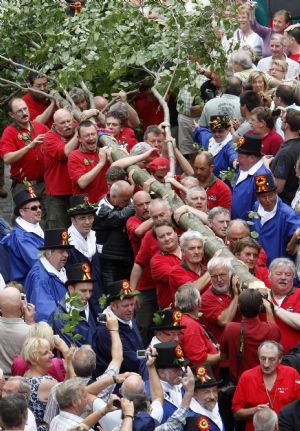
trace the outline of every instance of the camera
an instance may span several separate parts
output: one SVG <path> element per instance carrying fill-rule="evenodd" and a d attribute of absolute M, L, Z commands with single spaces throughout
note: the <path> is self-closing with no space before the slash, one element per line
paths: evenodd
<path fill-rule="evenodd" d="M 107 316 L 105 314 L 99 313 L 97 317 L 97 321 L 100 322 L 106 322 L 107 320 Z"/>
<path fill-rule="evenodd" d="M 150 353 L 146 351 L 148 350 L 138 350 L 137 349 L 136 354 L 137 359 L 144 359 L 148 358 L 149 354 Z"/>

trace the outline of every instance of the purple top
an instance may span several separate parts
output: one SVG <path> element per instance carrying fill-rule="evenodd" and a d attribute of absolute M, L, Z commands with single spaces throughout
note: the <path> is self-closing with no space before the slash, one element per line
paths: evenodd
<path fill-rule="evenodd" d="M 263 26 L 260 24 L 255 20 L 251 21 L 250 22 L 250 23 L 252 30 L 256 33 L 262 38 L 263 42 L 262 53 L 262 57 L 267 57 L 272 56 L 272 54 L 269 47 L 270 40 L 273 33 L 273 30 L 269 27 Z"/>

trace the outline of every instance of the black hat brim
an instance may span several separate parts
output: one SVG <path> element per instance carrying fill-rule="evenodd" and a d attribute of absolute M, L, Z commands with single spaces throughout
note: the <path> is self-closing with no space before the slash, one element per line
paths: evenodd
<path fill-rule="evenodd" d="M 160 330 L 173 330 L 184 329 L 188 326 L 184 325 L 176 326 L 169 326 L 165 325 L 167 326 L 162 326 L 156 327 L 158 326 L 153 326 L 152 325 L 151 330 L 159 331 Z"/>
<path fill-rule="evenodd" d="M 89 279 L 85 280 L 79 279 L 81 280 L 76 279 L 78 280 L 68 280 L 65 282 L 65 286 L 67 287 L 71 284 L 83 283 L 90 282 L 88 283 L 93 283 L 96 281 L 93 279 Z"/>
<path fill-rule="evenodd" d="M 35 201 L 37 201 L 41 202 L 41 198 L 39 197 L 34 197 L 36 198 L 31 198 L 26 200 L 20 205 L 16 206 L 14 210 L 14 215 L 18 216 L 20 215 L 19 210 L 23 208 L 22 207 L 28 203 Z"/>
<path fill-rule="evenodd" d="M 92 209 L 92 208 L 89 209 L 76 210 L 72 211 L 72 209 L 70 209 L 67 211 L 69 216 L 71 217 L 77 215 L 94 214 L 96 213 L 97 209 L 97 208 Z"/>
<path fill-rule="evenodd" d="M 110 296 L 108 295 L 107 301 L 108 305 L 110 302 L 116 301 L 114 300 L 119 300 L 121 299 L 120 296 L 122 295 L 116 295 Z M 126 295 L 122 296 L 122 301 L 124 299 L 130 299 L 140 294 L 140 292 L 136 292 L 131 295 Z"/>
<path fill-rule="evenodd" d="M 64 249 L 68 250 L 69 249 L 74 248 L 74 246 L 72 245 L 54 245 L 52 246 L 45 246 L 38 248 L 40 251 L 47 250 Z"/>
<path fill-rule="evenodd" d="M 263 154 L 260 152 L 256 152 L 244 150 L 241 148 L 240 148 L 235 151 L 238 151 L 236 152 L 240 154 L 253 155 L 259 157 L 263 157 Z"/>
<path fill-rule="evenodd" d="M 201 383 L 200 381 L 196 380 L 195 383 L 195 389 L 210 388 L 208 387 L 218 386 L 222 384 L 223 382 L 222 378 L 217 380 L 210 380 L 207 382 Z"/>

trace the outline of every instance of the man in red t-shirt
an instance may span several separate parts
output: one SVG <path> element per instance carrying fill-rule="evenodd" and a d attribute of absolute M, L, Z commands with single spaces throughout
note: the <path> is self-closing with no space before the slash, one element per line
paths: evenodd
<path fill-rule="evenodd" d="M 179 287 L 175 296 L 175 308 L 182 311 L 181 324 L 187 326 L 182 331 L 181 344 L 185 357 L 190 361 L 191 365 L 198 365 L 202 363 L 207 362 L 213 365 L 217 364 L 220 359 L 220 354 L 217 346 L 211 339 L 198 319 L 199 319 L 199 309 L 201 306 L 201 299 L 199 291 L 190 283 L 186 283 L 185 285 Z"/>
<path fill-rule="evenodd" d="M 24 189 L 22 183 L 25 178 L 31 182 L 35 189 L 37 195 L 42 197 L 45 189 L 44 182 L 44 159 L 42 149 L 42 144 L 45 134 L 48 130 L 48 127 L 35 121 L 30 121 L 28 106 L 21 98 L 13 98 L 9 104 L 9 116 L 13 119 L 13 123 L 6 127 L 1 138 L 1 155 L 5 164 L 10 164 L 10 175 L 13 181 L 12 186 L 12 194 L 14 195 Z M 43 221 L 45 218 L 45 213 L 43 213 Z"/>
<path fill-rule="evenodd" d="M 72 194 L 72 184 L 69 176 L 67 163 L 69 154 L 78 146 L 78 139 L 77 132 L 74 126 L 72 113 L 65 109 L 58 109 L 54 115 L 54 123 L 52 129 L 45 134 L 44 143 L 44 149 L 45 171 L 44 177 L 45 181 L 47 209 L 47 229 L 69 226 L 70 222 L 67 213 L 69 206 L 69 199 Z"/>
<path fill-rule="evenodd" d="M 253 416 L 259 410 L 265 407 L 269 407 L 278 414 L 282 407 L 300 397 L 300 385 L 298 384 L 300 377 L 298 373 L 294 368 L 286 366 L 280 364 L 282 357 L 282 346 L 276 342 L 267 340 L 263 342 L 258 349 L 259 365 L 244 372 L 240 378 L 232 402 L 232 409 L 237 420 L 242 420 L 246 421 L 246 431 L 254 431 L 253 422 Z"/>
<path fill-rule="evenodd" d="M 134 131 L 130 127 L 126 127 L 126 118 L 122 111 L 111 111 L 107 113 L 106 122 L 106 126 L 105 124 L 106 129 L 110 131 L 111 135 L 116 139 L 119 144 L 123 146 L 129 152 L 138 141 L 135 137 Z"/>
<path fill-rule="evenodd" d="M 209 210 L 217 206 L 220 206 L 229 210 L 231 210 L 232 196 L 230 188 L 222 181 L 214 176 L 213 172 L 214 166 L 214 159 L 212 154 L 207 151 L 201 151 L 196 157 L 194 163 L 194 174 L 197 179 L 202 187 L 206 190 L 207 198 L 207 206 Z"/>
<path fill-rule="evenodd" d="M 255 107 L 251 112 L 250 120 L 249 121 L 251 125 L 251 129 L 248 133 L 253 133 L 258 135 L 262 140 L 261 148 L 261 152 L 265 155 L 270 155 L 275 156 L 279 149 L 284 139 L 274 130 L 275 122 L 271 109 L 264 107 Z"/>
<path fill-rule="evenodd" d="M 182 253 L 178 241 L 178 236 L 174 227 L 171 222 L 164 220 L 156 222 L 153 228 L 153 234 L 157 241 L 159 249 L 159 253 L 156 253 L 152 258 L 150 263 L 152 278 L 153 278 L 157 293 L 157 301 L 161 310 L 168 307 L 174 303 L 175 290 L 171 290 L 169 283 L 169 274 L 173 267 L 181 262 Z"/>
<path fill-rule="evenodd" d="M 271 294 L 274 305 L 274 309 L 275 321 L 281 332 L 281 341 L 285 354 L 299 342 L 300 334 L 300 290 L 293 287 L 293 283 L 295 274 L 295 268 L 294 264 L 290 259 L 284 258 L 277 258 L 272 261 L 269 268 L 271 285 Z"/>
<path fill-rule="evenodd" d="M 108 156 L 109 149 L 105 147 L 97 149 L 97 129 L 95 123 L 89 120 L 87 120 L 80 123 L 78 129 L 78 134 L 79 148 L 70 153 L 68 159 L 68 170 L 72 185 L 73 195 L 85 193 L 88 194 L 89 200 L 92 204 L 98 202 L 100 197 L 106 194 L 108 189 L 105 177 L 105 173 L 109 167 Z"/>
<path fill-rule="evenodd" d="M 214 336 L 219 343 L 220 343 L 225 326 L 230 322 L 236 319 L 238 298 L 238 290 L 235 282 L 231 282 L 232 270 L 230 258 L 215 256 L 208 263 L 208 270 L 212 283 L 212 287 L 205 292 L 202 297 L 202 303 L 201 310 L 203 314 L 203 318 L 207 328 Z"/>
<path fill-rule="evenodd" d="M 56 101 L 47 99 L 45 96 L 36 92 L 32 91 L 27 93 L 23 96 L 23 99 L 26 103 L 29 109 L 30 117 L 30 121 L 34 120 L 40 123 L 45 124 L 50 128 L 53 123 L 53 114 L 56 108 Z M 45 93 L 49 93 L 48 82 L 48 78 L 45 76 L 40 76 L 35 72 L 29 72 L 29 82 L 30 86 L 33 90 L 37 90 L 41 91 Z"/>

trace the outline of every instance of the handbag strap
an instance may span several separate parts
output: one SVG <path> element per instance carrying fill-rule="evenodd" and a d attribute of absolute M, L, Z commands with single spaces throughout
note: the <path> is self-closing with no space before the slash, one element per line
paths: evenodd
<path fill-rule="evenodd" d="M 236 380 L 238 380 L 240 372 L 241 365 L 241 361 L 244 355 L 244 333 L 245 329 L 244 322 L 241 322 L 241 328 L 239 342 L 239 346 L 237 354 L 237 373 Z"/>

